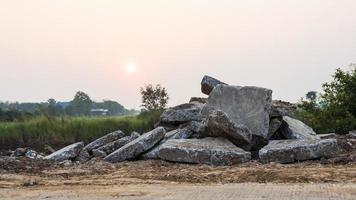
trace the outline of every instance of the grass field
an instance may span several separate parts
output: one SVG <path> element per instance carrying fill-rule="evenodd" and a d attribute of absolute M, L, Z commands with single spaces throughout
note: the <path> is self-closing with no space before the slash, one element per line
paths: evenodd
<path fill-rule="evenodd" d="M 48 118 L 43 116 L 35 118 L 22 122 L 0 122 L 0 149 L 13 149 L 19 147 L 31 147 L 38 150 L 42 150 L 46 144 L 51 146 L 57 148 L 79 141 L 88 142 L 108 133 L 119 129 L 128 134 L 134 131 L 141 133 L 152 129 L 154 124 L 158 119 L 160 113 L 156 112 L 157 113 L 148 113 L 135 116 L 113 117 L 68 117 Z"/>

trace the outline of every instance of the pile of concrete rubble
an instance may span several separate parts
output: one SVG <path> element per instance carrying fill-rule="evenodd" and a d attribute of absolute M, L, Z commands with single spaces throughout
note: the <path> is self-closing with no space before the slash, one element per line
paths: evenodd
<path fill-rule="evenodd" d="M 119 162 L 127 160 L 144 159 L 160 159 L 173 162 L 194 163 L 216 165 L 231 165 L 250 161 L 252 159 L 258 159 L 263 163 L 273 162 L 284 163 L 289 163 L 306 160 L 331 157 L 342 151 L 336 139 L 329 135 L 322 138 L 315 133 L 312 129 L 302 122 L 292 118 L 296 106 L 286 102 L 272 100 L 272 90 L 258 87 L 245 87 L 229 85 L 206 75 L 201 82 L 201 91 L 210 97 L 206 98 L 192 97 L 190 102 L 168 109 L 161 115 L 160 120 L 156 125 L 154 130 L 141 135 L 135 132 L 128 135 L 121 131 L 110 133 L 86 145 L 80 142 L 70 145 L 45 157 L 47 159 L 62 162 L 68 160 L 84 162 L 96 157 L 101 158 L 109 162 Z"/>

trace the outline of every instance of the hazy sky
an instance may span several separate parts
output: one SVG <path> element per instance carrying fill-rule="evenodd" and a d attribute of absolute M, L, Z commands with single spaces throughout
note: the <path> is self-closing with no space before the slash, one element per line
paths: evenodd
<path fill-rule="evenodd" d="M 81 90 L 87 92 L 94 100 L 113 99 L 130 108 L 137 108 L 140 104 L 139 87 L 149 83 L 159 83 L 167 88 L 171 97 L 170 105 L 186 102 L 192 96 L 204 96 L 200 91 L 200 81 L 204 74 L 214 76 L 228 83 L 238 85 L 255 85 L 273 89 L 273 99 L 296 101 L 308 91 L 321 89 L 321 83 L 330 80 L 330 76 L 338 66 L 346 69 L 350 63 L 356 63 L 356 0 L 213 0 L 71 0 L 0 0 L 0 100 L 21 101 L 45 101 L 50 97 L 59 100 L 70 100 L 76 91 Z M 137 67 L 136 72 L 129 72 L 125 67 L 131 64 Z"/>

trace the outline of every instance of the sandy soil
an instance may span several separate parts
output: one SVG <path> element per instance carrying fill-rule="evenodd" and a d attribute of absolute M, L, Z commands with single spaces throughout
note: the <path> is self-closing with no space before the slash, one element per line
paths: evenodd
<path fill-rule="evenodd" d="M 112 164 L 100 161 L 94 161 L 84 164 L 66 164 L 58 165 L 44 161 L 35 161 L 27 159 L 0 159 L 0 199 L 51 199 L 55 200 L 64 199 L 183 199 L 239 199 L 280 199 L 292 199 L 291 196 L 295 199 L 322 199 L 334 197 L 330 199 L 356 199 L 356 163 L 342 164 L 320 164 L 319 160 L 288 165 L 274 164 L 263 165 L 256 162 L 226 167 L 213 167 L 205 165 L 197 165 L 179 164 L 161 161 L 140 161 Z"/>

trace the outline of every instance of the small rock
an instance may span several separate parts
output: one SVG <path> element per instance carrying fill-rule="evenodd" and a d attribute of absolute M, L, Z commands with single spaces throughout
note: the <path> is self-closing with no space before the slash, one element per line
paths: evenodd
<path fill-rule="evenodd" d="M 77 157 L 80 152 L 83 148 L 84 147 L 84 143 L 82 142 L 78 142 L 65 147 L 45 157 L 45 159 L 52 160 L 57 162 L 61 162 L 67 160 L 71 160 Z"/>
<path fill-rule="evenodd" d="M 224 83 L 212 77 L 205 75 L 202 80 L 201 83 L 201 92 L 207 95 L 209 95 L 214 88 L 216 86 L 220 84 L 226 85 L 226 83 Z"/>
<path fill-rule="evenodd" d="M 42 159 L 45 157 L 41 155 L 40 154 L 33 150 L 29 149 L 25 154 L 25 157 L 32 159 Z"/>
<path fill-rule="evenodd" d="M 231 142 L 224 138 L 204 138 L 202 139 L 171 139 L 166 142 L 162 144 L 158 151 L 158 155 L 161 159 L 169 161 L 177 162 L 190 163 L 205 164 L 214 165 L 231 165 L 246 162 L 251 159 L 251 154 L 235 146 Z"/>
<path fill-rule="evenodd" d="M 165 134 L 165 130 L 163 127 L 159 127 L 155 129 L 142 135 L 124 146 L 105 157 L 104 160 L 110 162 L 120 162 L 126 160 L 132 159 L 136 157 L 155 146 L 160 140 L 164 138 Z"/>
<path fill-rule="evenodd" d="M 19 148 L 15 149 L 15 151 L 13 152 L 13 156 L 16 157 L 25 156 L 26 152 L 30 149 L 28 148 Z"/>

